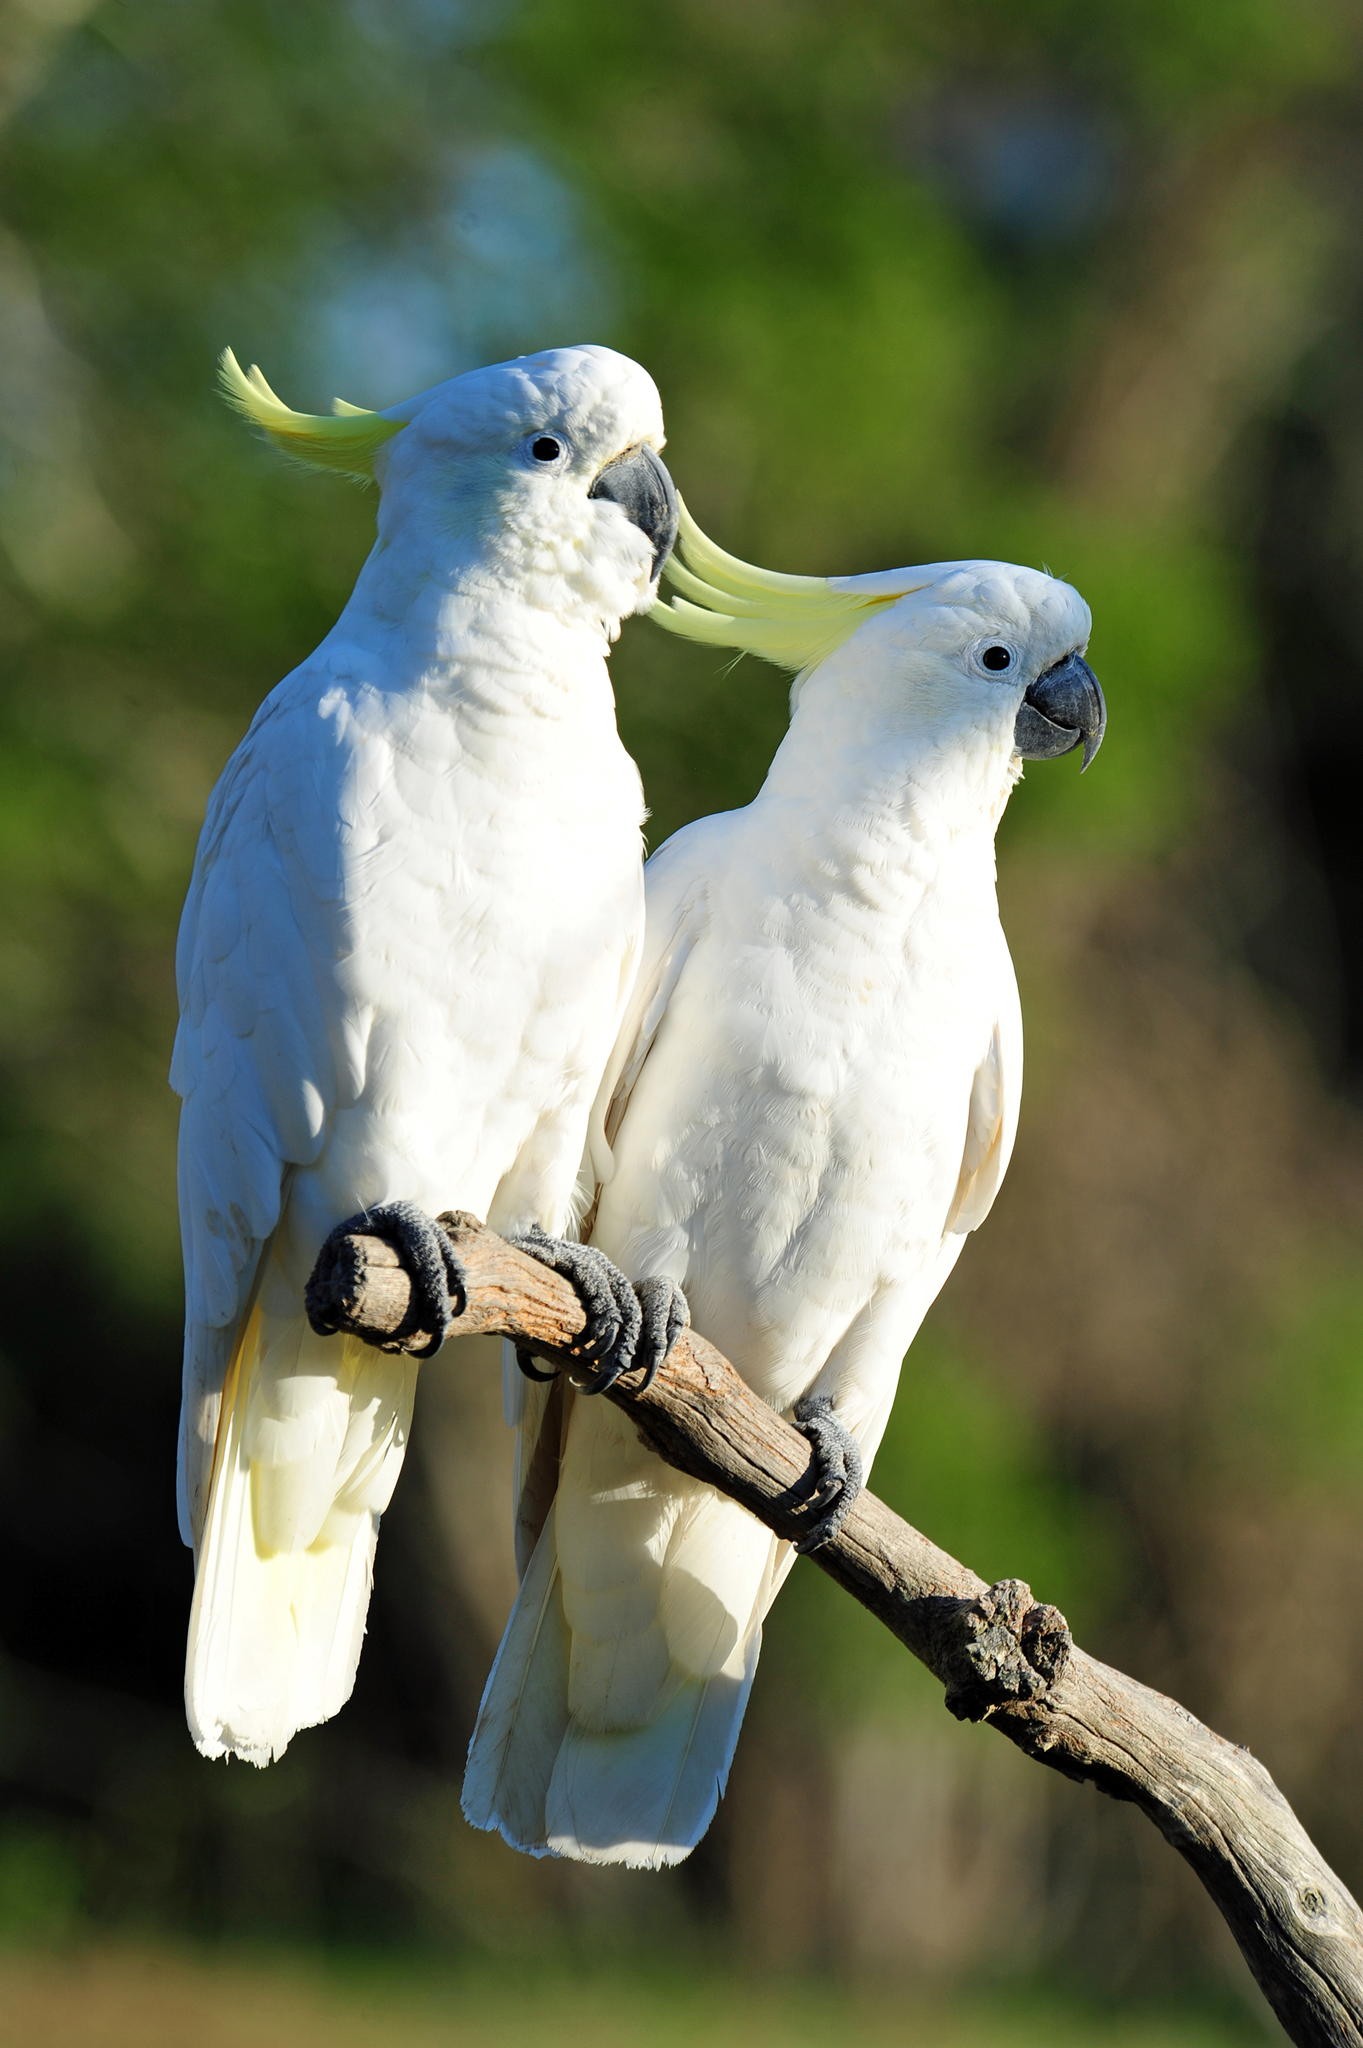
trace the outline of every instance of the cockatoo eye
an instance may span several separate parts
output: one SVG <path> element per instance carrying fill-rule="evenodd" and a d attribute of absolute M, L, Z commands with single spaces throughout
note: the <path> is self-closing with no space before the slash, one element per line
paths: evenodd
<path fill-rule="evenodd" d="M 1019 650 L 1014 644 L 988 637 L 975 642 L 967 651 L 968 666 L 977 673 L 993 677 L 1000 676 L 1020 666 Z"/>
<path fill-rule="evenodd" d="M 559 461 L 565 453 L 565 446 L 559 439 L 551 435 L 537 435 L 531 439 L 528 445 L 529 453 L 534 461 L 543 464 L 551 464 Z"/>

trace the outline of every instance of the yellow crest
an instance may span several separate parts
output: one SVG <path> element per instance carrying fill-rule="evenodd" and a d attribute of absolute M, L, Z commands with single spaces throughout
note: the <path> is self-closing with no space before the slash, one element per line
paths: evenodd
<path fill-rule="evenodd" d="M 856 590 L 855 579 L 834 579 L 769 572 L 726 553 L 706 537 L 680 503 L 678 543 L 663 573 L 681 594 L 669 602 L 657 601 L 647 614 L 655 623 L 682 637 L 720 647 L 753 653 L 777 665 L 799 671 L 810 667 L 840 646 L 872 612 L 904 592 Z"/>
<path fill-rule="evenodd" d="M 373 461 L 379 449 L 400 430 L 403 423 L 334 399 L 332 416 L 298 413 L 279 399 L 256 364 L 244 373 L 230 347 L 219 358 L 219 378 L 228 403 L 252 424 L 262 429 L 281 451 L 307 465 L 338 472 L 363 482 L 374 481 Z"/>

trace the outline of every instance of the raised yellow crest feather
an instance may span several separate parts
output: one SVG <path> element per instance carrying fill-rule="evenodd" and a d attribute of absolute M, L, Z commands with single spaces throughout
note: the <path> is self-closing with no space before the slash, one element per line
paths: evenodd
<path fill-rule="evenodd" d="M 679 636 L 723 648 L 756 654 L 776 665 L 797 671 L 810 667 L 840 646 L 873 611 L 904 593 L 856 590 L 855 579 L 834 579 L 769 572 L 725 552 L 707 538 L 680 502 L 678 542 L 663 574 L 681 595 L 669 601 L 656 601 L 647 615 L 657 624 Z"/>
<path fill-rule="evenodd" d="M 307 465 L 343 474 L 363 482 L 373 482 L 375 454 L 404 424 L 336 399 L 332 416 L 298 413 L 279 399 L 256 364 L 244 373 L 230 346 L 219 358 L 219 378 L 226 400 L 250 423 L 262 429 L 281 451 Z"/>

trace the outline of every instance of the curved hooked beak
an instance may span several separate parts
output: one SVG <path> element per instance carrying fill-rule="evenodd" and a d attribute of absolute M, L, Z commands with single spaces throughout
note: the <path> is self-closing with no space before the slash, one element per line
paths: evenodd
<path fill-rule="evenodd" d="M 607 499 L 617 504 L 652 543 L 654 550 L 652 579 L 656 581 L 676 541 L 678 529 L 678 499 L 670 474 L 657 453 L 643 443 L 606 464 L 587 493 L 590 499 Z"/>
<path fill-rule="evenodd" d="M 1014 741 L 1017 752 L 1025 761 L 1062 756 L 1083 744 L 1082 772 L 1087 768 L 1103 742 L 1106 725 L 1106 708 L 1102 690 L 1092 670 L 1078 653 L 1071 654 L 1038 677 L 1027 689 L 1015 720 Z"/>

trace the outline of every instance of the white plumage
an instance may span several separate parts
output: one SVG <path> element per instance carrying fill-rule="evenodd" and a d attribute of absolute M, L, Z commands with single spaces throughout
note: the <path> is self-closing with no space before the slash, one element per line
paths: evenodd
<path fill-rule="evenodd" d="M 648 863 L 646 960 L 612 1066 L 595 1153 L 600 1193 L 592 1240 L 633 1275 L 666 1274 L 686 1289 L 694 1322 L 784 1414 L 808 1393 L 828 1395 L 870 1465 L 887 1421 L 904 1352 L 1002 1181 L 1016 1133 L 1022 1054 L 1018 993 L 995 902 L 994 832 L 1020 768 L 1015 733 L 1026 690 L 1048 674 L 1072 676 L 1089 633 L 1089 611 L 1070 587 L 1029 570 L 974 562 L 794 588 L 708 551 L 721 591 L 683 570 L 675 580 L 711 605 L 694 637 L 767 647 L 794 665 L 801 647 L 836 645 L 798 680 L 790 729 L 753 804 L 684 829 Z M 762 1620 L 794 1556 L 738 1506 L 666 1467 L 642 1446 L 619 1409 L 563 1391 L 542 1424 L 562 1437 L 557 1490 L 485 1695 L 464 1785 L 467 1816 L 530 1852 L 653 1867 L 679 1862 L 704 1832 L 723 1790 L 757 1660 Z"/>
<path fill-rule="evenodd" d="M 302 1287 L 325 1235 L 348 1215 L 390 1199 L 469 1207 L 503 1230 L 567 1224 L 589 1111 L 633 977 L 642 924 L 641 783 L 617 736 L 606 656 L 622 617 L 647 600 L 655 572 L 653 540 L 593 486 L 618 459 L 663 439 L 658 395 L 644 371 L 608 349 L 557 350 L 462 376 L 384 414 L 313 420 L 282 408 L 257 372 L 226 371 L 236 402 L 291 451 L 335 468 L 373 469 L 381 487 L 378 541 L 334 630 L 265 702 L 213 794 L 184 915 L 178 960 L 182 1013 L 172 1078 L 183 1099 L 179 1171 L 188 1304 L 179 1492 L 182 1532 L 198 1556 L 185 1682 L 189 1725 L 201 1751 L 269 1762 L 297 1729 L 332 1715 L 349 1695 L 363 1635 L 377 1528 L 402 1464 L 415 1393 L 415 1363 L 310 1332 Z"/>

